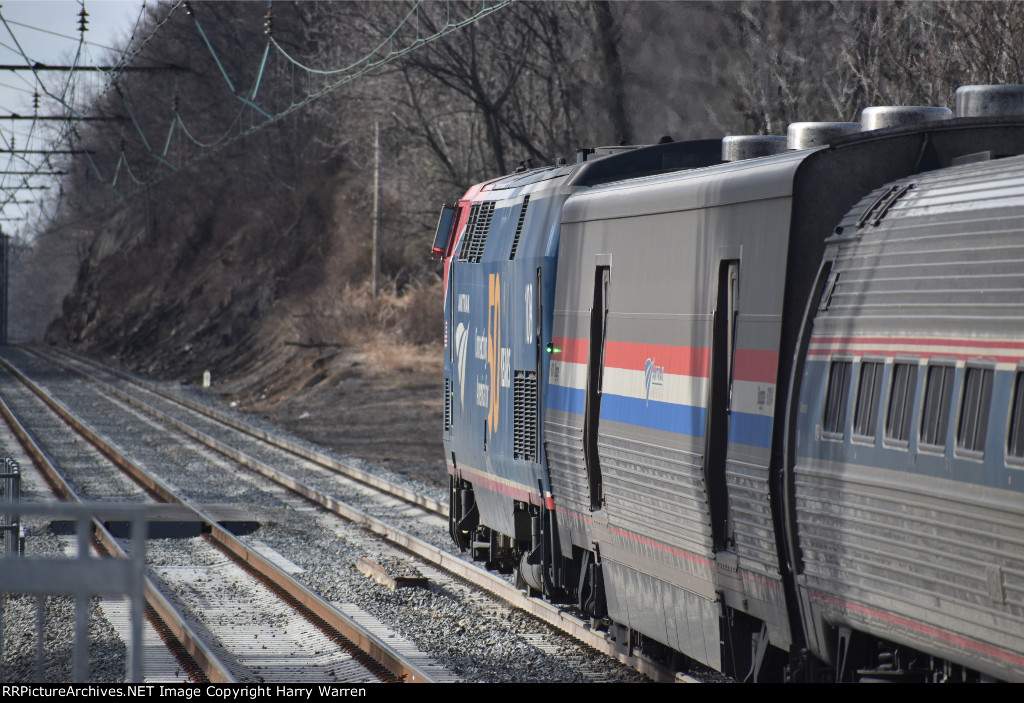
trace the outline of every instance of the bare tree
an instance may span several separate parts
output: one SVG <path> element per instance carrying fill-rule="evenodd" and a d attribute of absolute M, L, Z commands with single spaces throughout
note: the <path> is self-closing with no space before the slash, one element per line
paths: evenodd
<path fill-rule="evenodd" d="M 298 64 L 325 68 L 357 64 L 368 52 L 416 43 L 418 48 L 241 139 L 240 131 L 291 107 L 330 80 L 271 51 L 263 64 L 265 3 L 196 2 L 194 17 L 177 10 L 138 59 L 182 66 L 184 71 L 123 75 L 95 108 L 110 121 L 80 123 L 69 136 L 70 145 L 91 155 L 70 163 L 38 245 L 69 254 L 61 259 L 79 275 L 50 337 L 150 363 L 167 349 L 204 348 L 207 358 L 233 359 L 259 336 L 261 321 L 291 308 L 329 310 L 339 288 L 359 284 L 369 267 L 369 210 L 373 123 L 381 122 L 383 274 L 401 288 L 432 277 L 421 242 L 435 222 L 437 204 L 457 198 L 471 184 L 531 162 L 538 166 L 593 144 L 749 133 L 782 133 L 789 121 L 853 119 L 869 104 L 948 104 L 956 85 L 973 82 L 1024 82 L 1024 3 L 903 2 L 579 3 L 520 2 L 426 45 L 416 40 L 478 9 L 479 3 L 424 3 L 403 26 L 414 3 L 274 3 L 273 36 Z M 24 288 L 41 287 L 47 271 L 46 249 L 28 253 Z M 150 9 L 150 30 L 168 15 L 166 3 Z M 214 154 L 196 142 L 225 144 Z M 217 58 L 199 33 L 200 22 Z"/>

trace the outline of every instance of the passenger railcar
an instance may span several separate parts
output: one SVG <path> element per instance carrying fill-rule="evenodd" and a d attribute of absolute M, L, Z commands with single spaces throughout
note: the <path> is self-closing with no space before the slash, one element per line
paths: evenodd
<path fill-rule="evenodd" d="M 898 651 L 864 652 L 878 641 L 855 633 L 869 633 L 1005 679 L 1019 679 L 1024 671 L 1024 454 L 1023 441 L 1024 376 L 1024 157 L 1014 157 L 916 174 L 871 193 L 846 216 L 827 243 L 822 269 L 823 291 L 812 313 L 795 421 L 796 459 L 792 471 L 793 515 L 800 549 L 796 566 L 802 612 L 807 614 L 807 640 L 815 655 L 828 662 L 850 650 L 875 679 L 910 670 L 921 676 L 930 670 L 926 662 L 892 661 Z M 884 213 L 879 204 L 888 197 L 892 203 Z M 841 659 L 832 662 L 848 676 Z M 830 639 L 841 639 L 838 653 Z"/>
<path fill-rule="evenodd" d="M 1024 181 L 1024 89 L 1002 87 L 959 92 L 960 115 L 970 115 L 978 94 L 1018 103 L 1014 117 L 957 117 L 936 109 L 865 111 L 863 133 L 850 124 L 794 126 L 786 153 L 716 165 L 694 158 L 670 168 L 667 145 L 625 152 L 595 162 L 517 175 L 479 190 L 462 227 L 438 228 L 449 248 L 445 322 L 470 352 L 446 349 L 445 445 L 452 482 L 452 531 L 457 543 L 494 566 L 518 569 L 525 584 L 553 599 L 572 602 L 627 647 L 668 660 L 684 655 L 741 679 L 863 679 L 1024 678 L 1024 508 L 1019 471 L 1024 471 L 1024 312 L 1024 275 L 1021 270 Z M 702 145 L 670 145 L 672 154 L 707 153 Z M 524 216 L 526 196 L 548 205 Z M 473 224 L 493 207 L 491 225 Z"/>

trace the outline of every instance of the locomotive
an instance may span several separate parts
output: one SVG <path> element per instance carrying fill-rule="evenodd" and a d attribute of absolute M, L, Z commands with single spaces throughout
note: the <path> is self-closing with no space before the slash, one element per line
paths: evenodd
<path fill-rule="evenodd" d="M 796 123 L 785 137 L 741 137 L 580 151 L 575 162 L 521 171 L 474 186 L 459 203 L 443 208 L 432 252 L 444 265 L 444 444 L 450 483 L 450 533 L 457 546 L 492 568 L 515 573 L 523 589 L 576 608 L 621 647 L 677 666 L 694 660 L 739 680 L 876 681 L 1024 680 L 1024 86 L 964 86 L 955 93 L 956 110 L 919 107 L 866 108 L 859 123 Z"/>

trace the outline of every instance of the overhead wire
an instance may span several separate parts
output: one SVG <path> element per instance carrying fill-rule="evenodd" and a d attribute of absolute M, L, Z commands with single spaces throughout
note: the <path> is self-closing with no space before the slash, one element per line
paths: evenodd
<path fill-rule="evenodd" d="M 102 73 L 111 77 L 103 88 L 96 92 L 88 106 L 80 112 L 65 104 L 63 100 L 58 101 L 74 115 L 81 116 L 90 112 L 99 100 L 110 90 L 114 79 L 124 71 L 141 51 L 164 26 L 184 0 L 179 0 L 169 8 L 167 16 L 155 25 L 153 29 L 132 52 L 132 46 L 146 10 L 146 0 L 142 0 L 139 13 L 128 42 L 111 71 Z M 27 186 L 28 179 L 23 177 L 21 186 L 4 186 L 0 180 L 0 190 L 6 191 L 6 197 L 0 204 L 0 211 L 16 197 L 19 188 Z M 0 18 L 17 46 L 17 50 L 1 42 L 0 44 L 13 52 L 20 53 L 25 57 L 27 63 L 31 63 L 14 34 L 9 25 L 16 23 L 12 20 L 6 20 L 0 10 Z M 74 128 L 75 120 L 68 120 L 58 131 L 58 136 L 54 141 L 59 144 L 66 140 L 70 141 L 70 137 L 76 132 Z M 98 179 L 104 181 L 103 176 L 87 149 L 83 149 Z M 79 51 L 84 40 L 84 25 L 80 32 Z M 21 74 L 16 74 L 22 80 L 31 85 Z M 37 204 L 41 204 L 43 197 L 39 196 Z M 80 0 L 80 6 L 84 9 L 84 0 Z M 38 82 L 38 72 L 32 69 Z M 120 194 L 113 192 L 120 199 Z M 34 170 L 40 170 L 41 165 Z"/>
<path fill-rule="evenodd" d="M 59 33 L 51 30 L 45 29 L 13 20 L 8 20 L 8 24 L 23 27 L 31 30 L 65 39 L 74 40 L 78 39 L 72 36 Z M 113 47 L 89 41 L 83 42 L 88 45 L 116 52 L 120 50 Z"/>
<path fill-rule="evenodd" d="M 104 73 L 106 84 L 83 109 L 77 109 L 66 100 L 73 82 L 70 72 L 59 98 L 41 83 L 37 71 L 33 70 L 38 84 L 46 94 L 67 111 L 69 119 L 59 131 L 57 142 L 82 140 L 74 126 L 113 88 L 117 92 L 147 154 L 158 162 L 156 168 L 147 179 L 138 177 L 122 145 L 112 177 L 104 177 L 90 150 L 83 148 L 90 169 L 119 202 L 124 196 L 118 186 L 123 170 L 131 184 L 140 187 L 151 186 L 169 175 L 163 166 L 173 172 L 284 118 L 335 89 L 450 33 L 476 22 L 510 4 L 514 0 L 482 0 L 479 11 L 453 22 L 450 0 L 446 4 L 445 25 L 425 37 L 421 32 L 420 16 L 424 3 L 418 0 L 392 31 L 369 52 L 344 66 L 335 68 L 319 68 L 308 65 L 291 54 L 268 32 L 252 85 L 244 94 L 240 94 L 194 11 L 185 0 L 178 0 L 169 9 L 167 14 L 140 43 L 135 44 L 135 36 L 146 6 L 144 1 L 130 40 L 112 70 Z M 187 125 L 177 105 L 177 98 L 162 152 L 154 151 L 117 79 L 165 25 L 183 4 L 231 93 L 242 104 L 222 133 L 211 140 L 198 137 Z M 289 106 L 271 113 L 256 103 L 272 49 L 292 66 L 292 96 Z M 168 159 L 176 129 L 200 150 L 191 157 L 179 159 L 177 169 Z M 295 70 L 304 72 L 307 85 L 304 96 L 295 100 Z M 10 27 L 11 23 L 0 13 L 0 18 L 27 64 L 32 64 Z M 413 20 L 415 24 L 415 38 L 407 41 L 395 41 Z M 16 187 L 7 187 L 0 180 L 0 190 L 8 191 L 7 200 L 0 202 L 0 208 L 16 196 Z M 83 30 L 75 57 L 75 66 L 81 57 L 84 40 Z M 312 79 L 317 76 L 327 79 L 321 86 L 315 86 Z M 251 117 L 247 126 L 241 121 L 248 110 Z M 264 119 L 256 120 L 256 112 Z"/>
<path fill-rule="evenodd" d="M 46 95 L 63 105 L 68 109 L 73 112 L 65 99 L 71 86 L 75 70 L 81 57 L 84 38 L 86 15 L 84 8 L 84 1 L 80 0 L 80 34 L 74 58 L 67 78 L 61 91 L 60 98 L 53 94 L 43 82 L 40 76 L 37 64 L 29 57 L 11 28 L 7 18 L 0 13 L 0 19 L 14 43 L 18 53 L 25 59 L 26 65 L 32 72 L 36 80 L 37 94 L 39 89 Z M 53 171 L 52 164 L 47 154 L 33 170 L 37 175 L 44 165 L 50 166 Z M 31 141 L 37 125 L 37 119 L 32 119 L 25 141 Z M 0 181 L 0 188 L 3 188 L 7 180 L 6 173 Z M 13 191 L 6 189 L 12 194 L 7 197 L 7 201 L 14 197 Z M 27 178 L 22 178 L 22 184 L 27 183 Z M 14 153 L 8 163 L 12 162 Z M 0 204 L 1 210 L 4 204 Z"/>
<path fill-rule="evenodd" d="M 445 4 L 448 9 L 445 25 L 428 36 L 422 36 L 419 26 L 419 13 L 424 3 L 419 0 L 387 36 L 369 52 L 345 66 L 331 69 L 319 69 L 308 65 L 295 58 L 270 35 L 267 40 L 267 49 L 271 46 L 292 65 L 305 72 L 308 76 L 340 76 L 316 89 L 310 83 L 304 98 L 291 103 L 288 107 L 273 114 L 268 113 L 253 101 L 239 95 L 224 66 L 198 20 L 194 11 L 190 13 L 203 40 L 232 93 L 244 105 L 261 113 L 266 118 L 246 128 L 234 130 L 243 115 L 242 111 L 238 112 L 222 135 L 211 142 L 203 142 L 197 139 L 187 127 L 179 112 L 174 116 L 185 133 L 196 145 L 208 150 L 216 149 L 228 145 L 280 120 L 331 91 L 367 73 L 404 56 L 410 52 L 439 38 L 478 21 L 510 4 L 513 0 L 497 0 L 492 3 L 482 2 L 480 10 L 465 18 L 452 22 L 449 2 Z M 412 18 L 417 22 L 415 39 L 399 49 L 395 49 L 395 39 Z M 258 70 L 251 94 L 258 93 L 262 71 Z M 152 184 L 166 176 L 155 171 L 145 183 Z M 205 157 L 204 152 L 185 162 L 193 163 Z"/>

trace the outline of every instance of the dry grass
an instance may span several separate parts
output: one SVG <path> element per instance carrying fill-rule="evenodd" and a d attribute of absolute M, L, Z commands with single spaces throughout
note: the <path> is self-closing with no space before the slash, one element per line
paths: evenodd
<path fill-rule="evenodd" d="M 392 284 L 384 288 L 378 296 L 373 296 L 368 285 L 348 286 L 335 293 L 323 289 L 306 300 L 303 311 L 294 315 L 287 326 L 286 341 L 291 344 L 305 347 L 378 348 L 382 346 L 438 344 L 443 338 L 443 303 L 441 282 L 414 285 L 399 294 Z"/>

